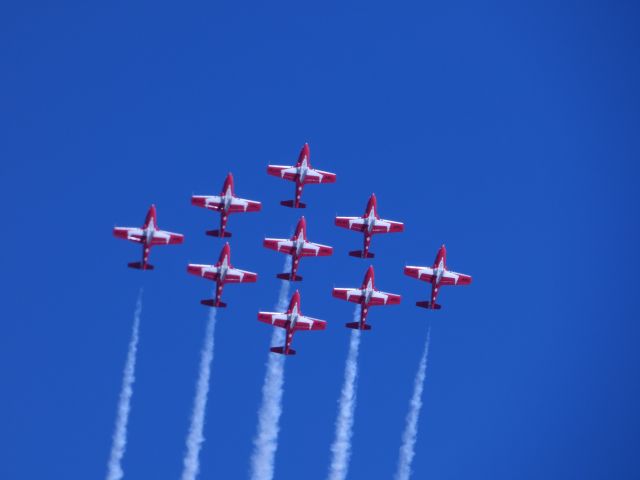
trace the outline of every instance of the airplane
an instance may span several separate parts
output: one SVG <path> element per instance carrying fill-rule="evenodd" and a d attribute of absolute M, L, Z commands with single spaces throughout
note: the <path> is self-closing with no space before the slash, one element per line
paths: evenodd
<path fill-rule="evenodd" d="M 418 301 L 415 305 L 428 309 L 441 309 L 441 305 L 437 304 L 436 300 L 439 292 L 440 286 L 449 285 L 467 285 L 471 283 L 472 277 L 468 275 L 454 272 L 447 269 L 446 264 L 446 249 L 444 243 L 438 251 L 436 258 L 432 267 L 406 266 L 404 270 L 405 274 L 414 278 L 432 283 L 431 301 Z"/>
<path fill-rule="evenodd" d="M 113 227 L 113 236 L 142 244 L 143 248 L 142 262 L 132 262 L 127 264 L 129 268 L 144 270 L 153 270 L 154 266 L 148 263 L 149 256 L 151 247 L 157 245 L 182 244 L 184 239 L 182 234 L 159 230 L 157 224 L 157 215 L 155 205 L 151 205 L 142 228 L 130 227 Z"/>
<path fill-rule="evenodd" d="M 228 305 L 221 301 L 221 297 L 224 285 L 230 283 L 251 283 L 256 282 L 258 274 L 234 268 L 231 262 L 231 253 L 228 241 L 222 249 L 220 253 L 218 262 L 214 265 L 189 264 L 187 268 L 188 273 L 202 277 L 216 282 L 216 286 L 215 299 L 211 299 L 201 300 L 201 304 L 212 307 L 218 307 L 222 308 Z"/>
<path fill-rule="evenodd" d="M 283 313 L 275 312 L 258 312 L 258 320 L 272 325 L 278 327 L 286 329 L 286 338 L 285 345 L 281 347 L 271 347 L 270 351 L 276 353 L 286 355 L 295 355 L 296 351 L 290 347 L 291 345 L 294 333 L 300 330 L 325 330 L 326 326 L 326 321 L 313 318 L 303 315 L 300 308 L 300 293 L 296 290 L 290 301 L 287 311 Z"/>
<path fill-rule="evenodd" d="M 366 319 L 369 307 L 380 305 L 392 305 L 399 304 L 401 300 L 401 296 L 396 294 L 388 293 L 380 291 L 375 288 L 373 266 L 370 266 L 365 275 L 361 288 L 334 288 L 332 294 L 334 297 L 361 305 L 360 322 L 352 322 L 344 324 L 347 328 L 363 330 L 371 330 L 372 327 L 366 323 Z"/>
<path fill-rule="evenodd" d="M 289 239 L 266 238 L 263 243 L 264 247 L 293 256 L 291 273 L 283 273 L 275 275 L 280 279 L 292 281 L 301 281 L 302 277 L 297 275 L 300 258 L 310 256 L 330 256 L 333 252 L 333 248 L 325 245 L 309 242 L 306 233 L 306 221 L 303 215 L 298 222 L 294 235 Z"/>
<path fill-rule="evenodd" d="M 336 174 L 312 168 L 310 160 L 310 151 L 308 143 L 305 143 L 300 152 L 297 162 L 295 166 L 268 165 L 267 172 L 269 175 L 276 176 L 286 180 L 294 181 L 296 183 L 295 196 L 295 200 L 291 200 L 281 201 L 280 204 L 287 207 L 296 208 L 306 208 L 306 204 L 300 202 L 301 197 L 304 185 L 311 184 L 334 183 L 336 180 Z"/>
<path fill-rule="evenodd" d="M 191 198 L 192 205 L 220 212 L 220 230 L 208 230 L 205 234 L 216 237 L 230 237 L 231 233 L 226 231 L 226 227 L 229 215 L 232 213 L 253 212 L 261 210 L 261 202 L 243 199 L 235 196 L 234 191 L 234 183 L 232 173 L 228 173 L 223 185 L 220 196 L 194 195 Z"/>
<path fill-rule="evenodd" d="M 344 228 L 364 233 L 364 250 L 350 251 L 349 255 L 354 257 L 365 258 L 374 258 L 375 255 L 369 251 L 371 241 L 373 234 L 382 233 L 391 233 L 404 231 L 404 225 L 402 222 L 380 219 L 377 209 L 377 202 L 375 194 L 372 194 L 368 202 L 364 215 L 361 217 L 341 217 L 339 216 L 335 218 L 335 225 Z"/>

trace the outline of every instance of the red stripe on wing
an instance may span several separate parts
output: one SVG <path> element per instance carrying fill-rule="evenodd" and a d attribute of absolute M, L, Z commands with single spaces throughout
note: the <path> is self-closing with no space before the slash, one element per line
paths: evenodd
<path fill-rule="evenodd" d="M 336 226 L 352 230 L 354 231 L 363 232 L 365 229 L 364 223 L 352 223 L 352 220 L 356 220 L 358 217 L 335 217 L 335 224 Z"/>

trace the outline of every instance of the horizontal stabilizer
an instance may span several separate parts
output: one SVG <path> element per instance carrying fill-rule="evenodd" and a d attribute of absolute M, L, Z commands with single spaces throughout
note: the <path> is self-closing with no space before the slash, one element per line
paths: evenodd
<path fill-rule="evenodd" d="M 286 207 L 293 208 L 306 208 L 306 204 L 301 202 L 299 202 L 297 207 L 295 206 L 295 202 L 292 200 L 285 200 L 280 202 L 281 205 Z"/>
<path fill-rule="evenodd" d="M 154 266 L 148 263 L 146 265 L 140 262 L 130 262 L 132 263 L 128 263 L 128 267 L 130 268 L 142 270 L 153 270 Z"/>
<path fill-rule="evenodd" d="M 365 324 L 361 326 L 360 322 L 351 322 L 345 324 L 346 327 L 352 329 L 367 330 L 371 330 L 372 328 L 371 326 L 365 323 Z"/>
<path fill-rule="evenodd" d="M 428 309 L 433 309 L 438 310 L 442 308 L 440 304 L 434 303 L 427 301 L 418 301 L 417 303 L 416 301 L 416 306 Z"/>
<path fill-rule="evenodd" d="M 296 351 L 295 350 L 290 348 L 288 352 L 289 353 L 285 353 L 285 347 L 274 347 L 270 348 L 270 350 L 271 352 L 285 355 L 295 355 L 296 353 Z"/>
<path fill-rule="evenodd" d="M 226 231 L 221 235 L 219 230 L 208 230 L 207 232 L 206 230 L 206 235 L 214 237 L 222 237 L 227 238 L 232 236 L 231 232 Z"/>
<path fill-rule="evenodd" d="M 201 300 L 201 304 L 206 306 L 222 308 L 224 308 L 228 305 L 226 303 L 219 301 L 216 303 L 214 299 L 207 299 L 205 300 Z"/>
<path fill-rule="evenodd" d="M 276 275 L 278 279 L 293 281 L 302 281 L 303 277 L 296 275 L 292 279 L 292 275 L 289 273 L 282 273 Z"/>
<path fill-rule="evenodd" d="M 360 258 L 373 258 L 376 256 L 373 253 L 369 252 L 368 251 L 366 257 L 363 255 L 363 251 L 359 250 L 355 250 L 357 251 L 351 251 L 349 252 L 349 256 Z"/>

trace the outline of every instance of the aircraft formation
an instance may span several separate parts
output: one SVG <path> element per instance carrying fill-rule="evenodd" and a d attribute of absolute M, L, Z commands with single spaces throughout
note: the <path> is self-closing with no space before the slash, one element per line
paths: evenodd
<path fill-rule="evenodd" d="M 333 247 L 309 241 L 307 234 L 307 225 L 304 215 L 299 220 L 292 238 L 264 238 L 263 247 L 292 256 L 291 271 L 277 274 L 277 278 L 294 283 L 304 280 L 298 274 L 300 260 L 305 257 L 329 256 L 333 254 Z M 261 211 L 261 202 L 235 196 L 233 175 L 229 173 L 225 179 L 220 195 L 193 195 L 191 200 L 192 205 L 220 213 L 220 229 L 206 231 L 207 235 L 220 238 L 228 238 L 233 235 L 227 228 L 230 214 Z M 225 284 L 257 282 L 258 277 L 256 273 L 235 268 L 231 262 L 231 245 L 226 241 L 215 265 L 189 264 L 186 268 L 188 273 L 216 282 L 215 298 L 200 300 L 203 305 L 222 309 L 228 305 L 221 300 Z M 157 245 L 172 245 L 184 243 L 184 235 L 158 229 L 156 207 L 151 205 L 142 227 L 114 227 L 113 236 L 142 244 L 142 261 L 128 263 L 129 268 L 152 271 L 154 267 L 149 261 L 151 247 Z M 305 143 L 300 152 L 297 163 L 292 166 L 268 165 L 267 174 L 295 183 L 294 199 L 279 202 L 286 207 L 303 209 L 307 205 L 301 201 L 304 186 L 310 184 L 335 183 L 337 174 L 316 169 L 311 166 L 309 145 Z M 376 256 L 370 250 L 373 234 L 396 233 L 404 231 L 404 223 L 380 218 L 375 193 L 368 200 L 363 216 L 358 217 L 336 216 L 335 226 L 363 233 L 363 250 L 349 251 L 349 256 L 366 259 Z M 360 321 L 345 323 L 346 328 L 368 331 L 372 328 L 367 322 L 369 307 L 376 306 L 395 305 L 401 303 L 401 295 L 376 290 L 374 267 L 369 265 L 360 288 L 334 288 L 332 292 L 333 297 L 361 305 Z M 325 330 L 327 321 L 302 315 L 300 293 L 296 289 L 285 312 L 258 312 L 258 320 L 286 330 L 285 346 L 271 348 L 272 352 L 292 356 L 297 352 L 291 348 L 294 333 L 301 330 Z M 467 285 L 471 283 L 471 276 L 449 270 L 446 263 L 446 249 L 444 244 L 439 248 L 433 266 L 405 266 L 404 271 L 405 275 L 431 283 L 431 300 L 415 302 L 418 307 L 435 310 L 443 308 L 436 301 L 443 285 Z"/>

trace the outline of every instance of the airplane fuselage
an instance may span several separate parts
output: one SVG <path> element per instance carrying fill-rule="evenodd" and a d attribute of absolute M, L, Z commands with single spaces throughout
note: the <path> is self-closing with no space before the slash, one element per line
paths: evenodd
<path fill-rule="evenodd" d="M 444 263 L 444 258 L 440 258 L 439 262 L 437 264 L 434 269 L 434 274 L 432 282 L 431 305 L 435 305 L 436 301 L 439 291 L 439 286 L 442 278 L 446 270 Z"/>
<path fill-rule="evenodd" d="M 142 230 L 143 243 L 142 264 L 145 267 L 148 263 L 150 249 L 153 243 L 153 240 L 155 237 L 156 230 L 153 222 L 150 222 L 148 226 Z"/>
<path fill-rule="evenodd" d="M 231 185 L 229 185 L 224 193 L 221 197 L 221 208 L 220 227 L 219 232 L 222 237 L 224 234 L 231 205 L 234 197 L 232 192 Z"/>
<path fill-rule="evenodd" d="M 228 212 L 233 198 L 233 194 L 231 191 L 231 187 L 229 186 L 221 200 L 222 200 L 223 206 L 223 212 L 226 213 Z"/>
<path fill-rule="evenodd" d="M 434 282 L 436 286 L 437 285 L 439 284 L 444 273 L 445 272 L 444 259 L 440 259 L 440 260 L 435 270 Z"/>
<path fill-rule="evenodd" d="M 226 256 L 225 256 L 221 264 L 218 268 L 218 271 L 219 281 L 223 283 L 227 275 L 229 268 L 228 260 Z"/>
<path fill-rule="evenodd" d="M 293 329 L 298 321 L 299 315 L 298 308 L 295 304 L 292 310 L 288 315 L 288 319 L 290 323 L 290 328 Z"/>
<path fill-rule="evenodd" d="M 302 250 L 304 246 L 305 241 L 302 232 L 301 232 L 295 240 L 294 243 L 295 253 L 298 257 L 302 252 Z"/>
<path fill-rule="evenodd" d="M 300 201 L 305 180 L 309 170 L 306 157 L 302 161 L 300 166 L 297 167 L 297 176 L 296 183 L 295 200 L 294 205 L 297 209 L 300 205 Z"/>
<path fill-rule="evenodd" d="M 216 298 L 215 300 L 216 304 L 220 301 L 226 277 L 228 273 L 229 269 L 228 257 L 226 255 L 218 267 L 218 278 L 216 284 Z"/>
<path fill-rule="evenodd" d="M 374 292 L 373 283 L 371 279 L 369 279 L 366 288 L 362 290 L 362 294 L 364 298 L 362 303 L 361 310 L 361 317 L 360 319 L 361 327 L 363 330 L 366 322 L 366 318 L 368 313 L 368 306 Z"/>
<path fill-rule="evenodd" d="M 362 290 L 362 294 L 364 298 L 364 304 L 369 304 L 370 301 L 374 292 L 373 286 L 371 281 L 370 279 L 365 289 Z"/>
<path fill-rule="evenodd" d="M 286 336 L 285 351 L 288 353 L 290 349 L 296 325 L 299 317 L 298 306 L 294 305 L 293 309 L 288 315 L 289 324 L 286 330 Z"/>
<path fill-rule="evenodd" d="M 376 219 L 375 212 L 374 208 L 371 208 L 368 215 L 364 219 L 364 246 L 362 254 L 363 257 L 367 257 L 371 242 Z"/>
<path fill-rule="evenodd" d="M 375 219 L 376 221 L 375 212 L 373 208 L 370 211 L 368 216 L 364 219 L 367 232 L 370 234 L 372 232 L 373 228 L 375 225 Z"/>
<path fill-rule="evenodd" d="M 303 184 L 305 180 L 309 169 L 306 157 L 302 160 L 300 167 L 299 165 L 297 174 L 298 172 L 299 182 Z"/>
<path fill-rule="evenodd" d="M 291 278 L 295 279 L 299 263 L 303 249 L 305 241 L 304 236 L 302 230 L 294 241 L 293 245 L 294 249 L 294 252 L 292 256 L 292 265 Z"/>
<path fill-rule="evenodd" d="M 152 223 L 150 223 L 143 231 L 144 241 L 146 245 L 151 245 L 152 242 L 154 238 L 155 230 L 155 229 Z"/>

